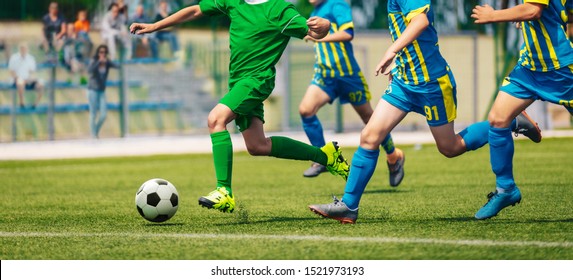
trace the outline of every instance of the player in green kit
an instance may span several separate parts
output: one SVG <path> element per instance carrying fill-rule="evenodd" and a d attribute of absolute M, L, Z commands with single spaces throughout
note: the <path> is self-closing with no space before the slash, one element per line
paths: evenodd
<path fill-rule="evenodd" d="M 213 155 L 218 187 L 206 196 L 199 198 L 199 204 L 205 207 L 217 209 L 223 212 L 232 212 L 236 206 L 231 186 L 233 154 L 231 138 L 226 126 L 234 120 L 242 134 L 248 151 L 251 155 L 300 160 L 308 160 L 325 165 L 331 173 L 347 178 L 349 167 L 335 142 L 331 142 L 320 148 L 316 147 L 285 137 L 266 137 L 263 130 L 264 116 L 263 101 L 269 97 L 275 85 L 275 66 L 289 42 L 290 37 L 303 38 L 307 36 L 318 39 L 325 37 L 329 32 L 330 24 L 328 20 L 317 17 L 306 19 L 300 15 L 293 5 L 282 0 L 202 0 L 199 4 L 185 8 L 162 20 L 152 24 L 135 23 L 130 26 L 131 33 L 144 34 L 160 30 L 179 23 L 194 20 L 204 15 L 210 16 L 225 15 L 230 19 L 230 68 L 229 91 L 212 110 L 208 117 L 208 125 L 212 142 Z"/>

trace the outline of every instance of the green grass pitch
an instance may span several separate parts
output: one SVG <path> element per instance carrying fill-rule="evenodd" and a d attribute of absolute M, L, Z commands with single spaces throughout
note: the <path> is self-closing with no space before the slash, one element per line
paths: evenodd
<path fill-rule="evenodd" d="M 340 196 L 345 185 L 341 179 L 328 174 L 312 179 L 302 178 L 302 172 L 309 164 L 266 157 L 255 158 L 243 153 L 235 153 L 234 174 L 235 194 L 239 208 L 231 215 L 199 207 L 196 199 L 214 188 L 214 172 L 210 155 L 188 155 L 45 161 L 0 161 L 1 194 L 0 209 L 0 259 L 573 259 L 573 156 L 573 138 L 559 139 L 545 139 L 540 145 L 526 141 L 516 141 L 514 173 L 523 195 L 522 204 L 502 211 L 498 217 L 484 221 L 473 220 L 473 214 L 486 202 L 486 194 L 494 189 L 494 176 L 490 169 L 488 147 L 450 160 L 441 156 L 434 145 L 424 145 L 421 150 L 406 145 L 406 176 L 401 186 L 395 189 L 388 186 L 387 171 L 383 157 L 362 199 L 358 224 L 345 226 L 333 220 L 320 218 L 308 210 L 307 204 L 331 202 L 331 193 Z M 134 206 L 134 194 L 142 182 L 154 177 L 169 179 L 177 188 L 180 195 L 180 207 L 175 217 L 163 224 L 149 223 L 139 216 Z M 343 153 L 350 159 L 355 148 L 346 148 Z"/>

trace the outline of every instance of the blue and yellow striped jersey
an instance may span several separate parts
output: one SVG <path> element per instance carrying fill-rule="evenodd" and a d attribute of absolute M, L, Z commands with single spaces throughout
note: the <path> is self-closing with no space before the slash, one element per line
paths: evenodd
<path fill-rule="evenodd" d="M 431 5 L 430 0 L 388 0 L 388 7 L 389 27 L 393 42 L 399 37 L 413 18 L 422 13 L 426 13 L 430 24 L 420 35 L 417 39 L 397 54 L 395 62 L 396 65 L 392 72 L 395 77 L 401 79 L 406 83 L 412 83 L 415 85 L 425 82 L 434 81 L 446 74 L 449 69 L 447 63 L 440 53 L 439 50 L 437 33 L 433 25 L 434 17 Z"/>
<path fill-rule="evenodd" d="M 358 74 L 360 70 L 353 53 L 353 48 L 350 41 L 344 42 L 319 42 L 315 43 L 315 72 L 320 73 L 325 77 L 339 77 Z M 349 29 L 354 27 L 352 19 L 352 12 L 350 6 L 343 0 L 326 0 L 317 6 L 311 14 L 311 16 L 317 16 L 328 19 L 331 23 L 329 34 Z"/>
<path fill-rule="evenodd" d="M 573 12 L 573 0 L 524 0 L 524 3 L 538 3 L 546 6 L 539 20 L 522 22 L 522 31 L 524 39 L 524 44 L 521 50 L 519 64 L 533 71 L 540 71 L 545 72 L 559 69 L 573 64 L 573 43 L 568 39 L 567 32 L 567 25 L 569 14 Z"/>

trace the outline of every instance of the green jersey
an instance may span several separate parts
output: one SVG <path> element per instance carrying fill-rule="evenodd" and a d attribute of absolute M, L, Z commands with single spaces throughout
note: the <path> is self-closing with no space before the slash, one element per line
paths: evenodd
<path fill-rule="evenodd" d="M 231 86 L 241 79 L 247 77 L 256 78 L 261 80 L 274 79 L 275 75 L 275 65 L 280 58 L 288 43 L 290 37 L 304 38 L 308 31 L 305 18 L 299 14 L 293 5 L 282 0 L 203 0 L 199 3 L 202 14 L 211 15 L 226 15 L 231 20 L 230 31 L 230 49 L 231 53 L 229 66 L 230 78 L 229 82 Z"/>

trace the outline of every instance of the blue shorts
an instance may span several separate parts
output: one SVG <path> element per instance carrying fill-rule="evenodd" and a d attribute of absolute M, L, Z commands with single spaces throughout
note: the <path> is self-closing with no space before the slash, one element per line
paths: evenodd
<path fill-rule="evenodd" d="M 382 97 L 387 102 L 405 112 L 416 112 L 425 116 L 429 126 L 440 126 L 454 121 L 456 117 L 457 111 L 456 82 L 452 73 L 449 70 L 448 73 L 436 80 L 416 85 L 411 84 L 407 84 L 401 79 L 395 76 Z"/>
<path fill-rule="evenodd" d="M 546 72 L 540 72 L 532 71 L 519 65 L 517 65 L 512 71 L 509 76 L 505 78 L 500 90 L 513 96 L 520 99 L 531 99 L 536 100 L 538 99 L 565 106 L 564 107 L 573 115 L 573 64 L 568 67 L 564 67 L 557 70 Z"/>
<path fill-rule="evenodd" d="M 357 106 L 364 104 L 372 98 L 367 83 L 361 71 L 357 74 L 349 76 L 331 77 L 325 77 L 320 73 L 316 72 L 311 83 L 311 84 L 319 87 L 329 95 L 330 99 L 329 103 L 332 104 L 336 98 L 340 98 L 340 103 L 343 104 L 350 103 Z"/>

